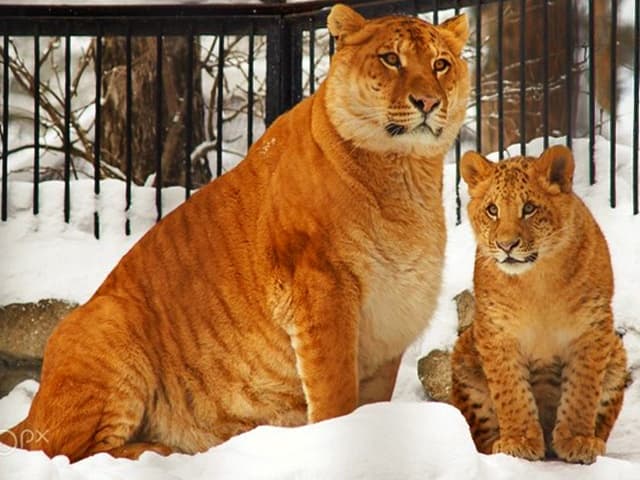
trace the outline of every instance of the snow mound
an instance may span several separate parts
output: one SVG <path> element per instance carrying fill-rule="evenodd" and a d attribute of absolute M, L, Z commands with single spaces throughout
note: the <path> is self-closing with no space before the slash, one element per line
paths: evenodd
<path fill-rule="evenodd" d="M 145 453 L 139 461 L 116 460 L 103 453 L 70 465 L 65 457 L 48 458 L 41 452 L 30 452 L 19 450 L 0 450 L 0 478 L 4 480 L 59 478 L 78 480 L 87 479 L 135 478 L 140 480 L 151 479 L 283 479 L 423 479 L 428 478 L 449 479 L 476 478 L 480 468 L 480 462 L 463 417 L 455 408 L 444 404 L 397 402 L 367 405 L 346 416 L 311 425 L 295 428 L 265 426 L 254 429 L 202 454 L 192 456 L 175 454 L 165 458 L 153 453 Z M 38 383 L 23 382 L 11 394 L 0 401 L 0 418 L 17 420 L 14 410 L 26 411 Z"/>
<path fill-rule="evenodd" d="M 462 479 L 495 480 L 520 478 L 553 479 L 579 478 L 583 480 L 638 479 L 640 475 L 640 464 L 603 456 L 592 466 L 571 465 L 560 462 L 531 462 L 502 455 L 484 455 L 477 453 L 464 419 L 458 410 L 446 404 L 431 402 L 389 402 L 363 406 L 351 414 L 312 425 L 293 428 L 263 426 L 238 436 L 204 453 L 192 456 L 179 454 L 163 457 L 153 453 L 146 453 L 137 461 L 113 458 L 105 454 L 96 455 L 71 465 L 62 455 L 49 460 L 42 452 L 30 452 L 19 450 L 0 450 L 0 480 L 44 479 L 95 480 L 119 479 L 158 480 L 234 479 L 255 480 L 398 479 L 406 480 L 419 479 L 458 480 Z M 17 421 L 24 415 L 39 384 L 28 380 L 17 386 L 11 394 L 0 401 L 0 427 Z"/>

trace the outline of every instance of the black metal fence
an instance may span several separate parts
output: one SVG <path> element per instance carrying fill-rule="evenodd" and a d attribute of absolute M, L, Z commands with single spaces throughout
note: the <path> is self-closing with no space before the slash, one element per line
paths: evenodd
<path fill-rule="evenodd" d="M 180 147 L 184 152 L 182 184 L 187 198 L 195 186 L 192 181 L 193 161 L 206 161 L 215 177 L 234 164 L 227 161 L 229 145 L 234 145 L 236 161 L 267 124 L 311 92 L 325 75 L 333 44 L 324 28 L 331 1 L 251 1 L 236 3 L 134 6 L 126 4 L 108 6 L 79 1 L 77 6 L 0 5 L 0 70 L 2 77 L 1 148 L 2 168 L 0 218 L 8 220 L 8 196 L 12 176 L 29 175 L 33 185 L 33 214 L 39 213 L 39 189 L 49 172 L 42 165 L 43 154 L 58 155 L 58 176 L 65 183 L 63 216 L 68 223 L 72 215 L 70 188 L 80 169 L 93 179 L 94 196 L 100 196 L 102 179 L 111 175 L 126 182 L 126 208 L 130 208 L 135 161 L 132 145 L 136 135 L 132 119 L 134 77 L 132 43 L 140 37 L 155 40 L 154 99 L 147 127 L 155 132 L 155 169 L 153 179 L 158 220 L 163 214 L 163 153 L 169 125 L 161 110 L 168 91 L 163 62 L 168 62 L 164 45 L 172 38 L 186 38 L 187 76 L 184 91 L 178 92 L 181 114 L 175 116 L 184 126 Z M 552 136 L 565 136 L 569 147 L 576 137 L 590 138 L 590 183 L 600 180 L 610 182 L 610 205 L 616 207 L 616 140 L 620 116 L 621 78 L 625 78 L 625 123 L 632 154 L 633 213 L 638 214 L 640 0 L 621 0 L 622 7 L 634 17 L 620 19 L 619 1 L 445 0 L 379 0 L 375 1 L 344 1 L 368 17 L 397 13 L 420 15 L 435 23 L 462 10 L 469 14 L 473 31 L 466 54 L 472 66 L 474 90 L 467 120 L 452 156 L 457 161 L 463 148 L 474 148 L 483 152 L 498 151 L 501 159 L 507 146 L 520 143 L 520 152 L 525 155 L 528 140 L 542 136 L 546 148 Z M 106 167 L 102 133 L 106 121 L 103 109 L 105 40 L 114 37 L 125 38 L 123 160 L 119 168 Z M 609 173 L 596 172 L 594 158 L 598 131 L 606 133 L 611 141 Z M 206 112 L 197 117 L 194 105 L 203 81 L 212 83 L 204 103 Z M 88 73 L 89 100 L 76 107 L 82 82 L 79 73 Z M 194 144 L 194 122 L 204 118 L 206 135 L 198 145 Z M 19 153 L 29 154 L 30 165 L 11 167 Z M 77 65 L 73 61 L 78 43 L 86 50 Z M 94 216 L 94 233 L 99 237 L 100 221 L 97 209 Z M 209 73 L 208 81 L 200 79 L 201 69 Z M 81 156 L 84 170 L 76 164 Z M 230 82 L 233 75 L 243 81 Z M 87 125 L 81 117 L 92 117 Z M 228 106 L 240 102 L 234 111 Z"/>

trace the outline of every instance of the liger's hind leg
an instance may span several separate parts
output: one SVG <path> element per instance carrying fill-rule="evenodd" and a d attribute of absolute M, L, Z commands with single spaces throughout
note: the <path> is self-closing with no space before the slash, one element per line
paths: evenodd
<path fill-rule="evenodd" d="M 70 378 L 63 374 L 59 375 L 57 373 L 43 378 L 42 386 L 34 400 L 27 422 L 40 438 L 39 442 L 30 442 L 21 446 L 31 450 L 42 450 L 50 456 L 67 455 L 72 462 L 98 452 L 105 452 L 125 445 L 135 434 L 140 427 L 143 413 L 143 409 L 139 402 L 128 397 L 126 389 L 115 396 L 88 382 L 88 379 Z"/>
<path fill-rule="evenodd" d="M 452 355 L 452 382 L 451 403 L 461 411 L 468 423 L 477 449 L 482 453 L 490 454 L 492 450 L 492 445 L 499 437 L 499 425 L 485 376 L 480 363 L 478 354 L 473 344 L 472 329 L 467 329 L 458 339 Z"/>
<path fill-rule="evenodd" d="M 45 352 L 41 385 L 35 397 L 25 424 L 35 434 L 31 440 L 22 442 L 21 447 L 31 450 L 43 450 L 48 456 L 67 455 L 72 462 L 102 451 L 116 456 L 137 457 L 146 447 L 161 453 L 169 453 L 168 447 L 141 443 L 148 400 L 156 381 L 155 375 L 141 346 L 145 340 L 126 326 L 125 318 L 143 321 L 142 313 L 122 299 L 109 297 L 98 297 L 75 311 L 58 326 L 48 343 Z"/>
<path fill-rule="evenodd" d="M 144 405 L 135 400 L 120 398 L 105 404 L 105 409 L 84 457 L 98 453 L 107 453 L 114 457 L 136 459 L 145 451 L 152 451 L 164 455 L 172 454 L 172 449 L 165 445 L 140 441 L 139 431 L 144 421 Z"/>
<path fill-rule="evenodd" d="M 388 361 L 379 367 L 377 371 L 369 378 L 364 379 L 360 381 L 359 394 L 359 405 L 378 402 L 387 401 L 391 399 L 395 385 L 399 366 L 401 361 L 401 356 Z"/>

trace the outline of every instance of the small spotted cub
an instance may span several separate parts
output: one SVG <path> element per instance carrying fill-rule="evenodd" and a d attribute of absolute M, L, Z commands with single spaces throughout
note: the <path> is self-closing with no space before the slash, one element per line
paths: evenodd
<path fill-rule="evenodd" d="M 452 402 L 465 415 L 478 450 L 484 453 L 503 453 L 532 460 L 557 457 L 569 462 L 590 463 L 605 452 L 605 443 L 621 408 L 626 380 L 626 356 L 621 340 L 614 331 L 611 306 L 613 278 L 609 252 L 604 236 L 586 206 L 572 191 L 574 164 L 572 153 L 564 146 L 548 148 L 539 158 L 519 157 L 495 164 L 474 152 L 465 153 L 459 168 L 471 194 L 468 212 L 477 242 L 474 275 L 476 310 L 473 325 L 462 334 L 455 345 L 452 361 Z"/>

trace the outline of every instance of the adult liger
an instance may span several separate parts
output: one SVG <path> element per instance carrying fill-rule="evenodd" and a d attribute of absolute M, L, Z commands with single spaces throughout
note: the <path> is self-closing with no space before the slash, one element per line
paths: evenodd
<path fill-rule="evenodd" d="M 277 119 L 236 168 L 206 186 L 147 233 L 118 264 L 90 300 L 61 322 L 46 346 L 41 385 L 26 420 L 0 439 L 10 444 L 26 430 L 46 432 L 44 437 L 20 443 L 20 447 L 43 450 L 49 455 L 64 454 L 74 461 L 97 452 L 135 458 L 144 450 L 199 452 L 260 424 L 299 425 L 349 413 L 361 403 L 389 398 L 403 349 L 426 327 L 440 289 L 445 237 L 441 192 L 443 157 L 457 135 L 465 113 L 469 88 L 467 66 L 460 56 L 468 34 L 467 19 L 461 15 L 435 27 L 417 18 L 393 16 L 368 21 L 347 6 L 335 5 L 327 21 L 337 46 L 329 74 L 316 93 Z"/>

